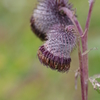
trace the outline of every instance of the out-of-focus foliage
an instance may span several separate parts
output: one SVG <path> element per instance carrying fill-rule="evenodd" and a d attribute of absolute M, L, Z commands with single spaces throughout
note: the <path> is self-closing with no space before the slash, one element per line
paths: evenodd
<path fill-rule="evenodd" d="M 32 32 L 30 28 L 30 18 L 34 8 L 35 8 L 37 4 L 37 0 L 0 0 L 0 100 L 80 100 L 81 98 L 80 81 L 78 81 L 78 90 L 75 90 L 74 85 L 74 72 L 78 67 L 78 63 L 77 48 L 72 54 L 72 61 L 70 70 L 67 74 L 65 73 L 63 74 L 56 71 L 52 71 L 52 70 L 40 64 L 37 57 L 37 51 L 39 47 L 42 43 Z M 89 48 L 97 47 L 99 49 L 96 51 L 91 51 L 89 54 L 89 76 L 91 76 L 95 74 L 100 73 L 100 15 L 99 11 L 100 7 L 100 1 L 96 0 L 96 1 L 92 15 L 90 27 L 88 41 L 89 39 Z M 83 27 L 84 28 L 88 10 L 88 0 L 68 0 L 74 4 L 74 6 L 77 10 L 78 19 Z M 100 95 L 95 91 L 93 89 L 91 84 L 89 84 L 89 100 L 100 100 Z"/>

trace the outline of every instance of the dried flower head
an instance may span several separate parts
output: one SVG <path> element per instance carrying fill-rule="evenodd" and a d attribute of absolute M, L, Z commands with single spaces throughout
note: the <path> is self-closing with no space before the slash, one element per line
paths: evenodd
<path fill-rule="evenodd" d="M 71 57 L 70 59 L 70 54 L 75 46 L 76 44 L 76 40 L 77 40 L 75 35 L 74 32 L 76 31 L 71 30 L 67 31 L 63 25 L 55 25 L 48 31 L 47 35 L 48 33 L 48 39 L 44 45 L 39 48 L 38 53 L 38 57 L 42 64 L 43 63 L 45 65 L 50 67 L 51 68 L 59 71 L 62 72 L 68 71 L 68 70 L 70 67 Z"/>
<path fill-rule="evenodd" d="M 66 7 L 71 10 L 72 10 L 72 5 L 68 3 L 68 0 L 39 0 L 39 4 L 38 4 L 36 9 L 35 9 L 30 21 L 31 23 L 31 27 L 34 33 L 42 40 L 47 40 L 47 32 L 52 25 L 57 24 L 63 24 L 64 26 L 68 25 L 73 24 L 66 14 L 63 13 L 65 12 L 58 10 L 62 7 Z"/>

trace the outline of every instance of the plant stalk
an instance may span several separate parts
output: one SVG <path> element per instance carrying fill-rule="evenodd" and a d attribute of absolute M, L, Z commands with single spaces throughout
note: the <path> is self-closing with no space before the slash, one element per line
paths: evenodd
<path fill-rule="evenodd" d="M 94 3 L 94 0 L 90 0 L 89 2 L 90 6 L 89 4 L 89 10 L 87 19 L 85 27 L 86 32 L 85 33 L 83 37 L 81 38 L 82 42 L 82 50 L 84 53 L 87 49 L 88 51 L 88 40 L 87 42 L 88 38 L 88 33 L 89 27 L 91 16 L 92 11 Z M 84 55 L 83 58 L 84 74 L 85 76 L 85 90 L 86 94 L 85 92 L 86 96 L 85 100 L 88 100 L 88 53 Z"/>
<path fill-rule="evenodd" d="M 85 31 L 83 32 L 82 28 L 76 17 L 74 16 L 72 11 L 67 8 L 63 7 L 59 10 L 63 10 L 66 14 L 71 20 L 75 26 L 76 28 L 76 29 L 80 35 L 80 36 L 84 35 L 83 36 L 82 38 L 81 36 L 82 48 L 82 52 L 81 51 L 80 41 L 78 39 L 78 50 L 79 60 L 80 72 L 81 86 L 82 100 L 87 100 L 88 98 L 88 54 L 86 54 L 82 56 L 82 53 L 83 53 L 88 49 L 87 41 L 88 43 L 87 38 L 88 34 L 89 26 L 91 16 L 92 8 L 93 10 L 94 0 L 89 0 L 89 10 L 87 19 L 85 27 Z"/>

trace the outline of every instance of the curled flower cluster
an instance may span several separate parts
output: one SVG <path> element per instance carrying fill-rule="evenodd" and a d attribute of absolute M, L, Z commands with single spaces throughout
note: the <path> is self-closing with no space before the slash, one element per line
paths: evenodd
<path fill-rule="evenodd" d="M 47 66 L 48 66 L 52 69 L 57 70 L 60 72 L 67 72 L 70 67 L 71 57 L 70 59 L 70 54 L 75 46 L 77 38 L 76 37 L 74 28 L 68 28 L 71 26 L 75 27 L 74 26 L 72 22 L 68 16 L 62 11 L 58 10 L 62 7 L 65 7 L 71 10 L 73 10 L 72 7 L 72 5 L 68 3 L 68 0 L 39 0 L 39 4 L 38 4 L 36 9 L 35 9 L 30 21 L 31 23 L 31 27 L 33 31 L 40 39 L 44 41 L 45 40 L 46 42 L 39 48 L 38 53 L 38 57 L 41 63 L 42 63 Z"/>

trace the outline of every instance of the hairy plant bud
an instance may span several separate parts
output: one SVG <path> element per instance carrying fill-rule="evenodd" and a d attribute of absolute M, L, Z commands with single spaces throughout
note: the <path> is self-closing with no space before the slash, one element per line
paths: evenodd
<path fill-rule="evenodd" d="M 70 54 L 75 46 L 76 44 L 77 39 L 74 33 L 75 31 L 72 30 L 74 29 L 68 30 L 66 30 L 64 26 L 65 25 L 54 25 L 54 26 L 50 28 L 50 29 L 47 33 L 48 35 L 48 39 L 44 45 L 39 48 L 38 53 L 38 57 L 41 63 L 42 63 L 47 66 L 48 66 L 53 69 L 62 72 L 68 71 L 70 67 L 71 57 L 70 59 Z"/>
<path fill-rule="evenodd" d="M 38 4 L 36 9 L 34 11 L 30 21 L 31 23 L 31 27 L 34 33 L 42 40 L 47 40 L 47 32 L 49 29 L 51 27 L 56 24 L 61 24 L 65 26 L 67 25 L 71 25 L 73 24 L 66 14 L 62 11 L 58 10 L 62 7 L 66 7 L 71 10 L 72 10 L 72 5 L 68 3 L 68 0 L 39 0 L 39 4 Z"/>

